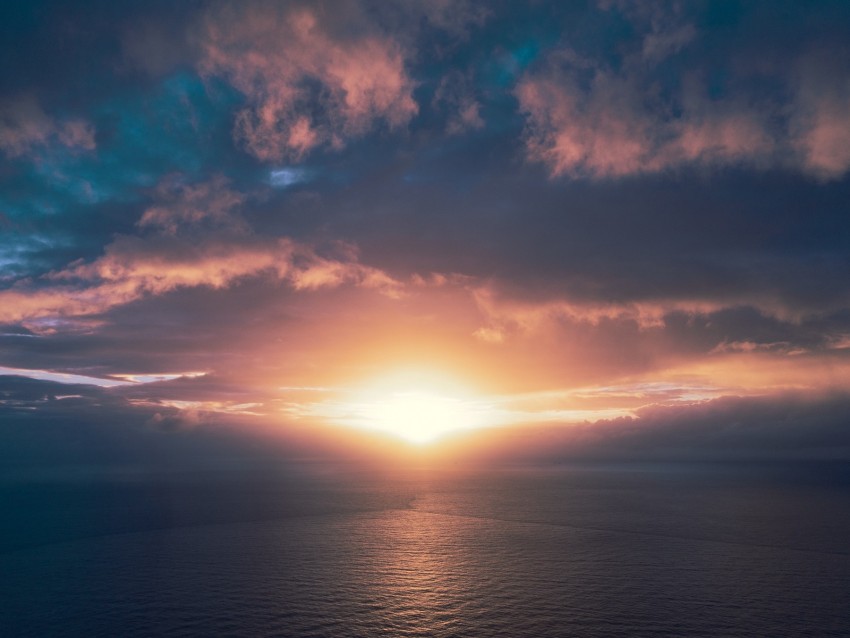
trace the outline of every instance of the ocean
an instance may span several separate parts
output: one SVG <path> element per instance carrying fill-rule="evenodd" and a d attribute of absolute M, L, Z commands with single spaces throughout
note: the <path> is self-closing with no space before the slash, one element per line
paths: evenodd
<path fill-rule="evenodd" d="M 296 467 L 258 471 L 168 472 L 65 470 L 42 475 L 6 476 L 0 484 L 3 519 L 0 532 L 0 636 L 81 636 L 504 637 L 587 636 L 850 636 L 850 471 L 842 464 L 742 465 L 534 466 L 385 470 L 340 464 L 306 463 Z"/>

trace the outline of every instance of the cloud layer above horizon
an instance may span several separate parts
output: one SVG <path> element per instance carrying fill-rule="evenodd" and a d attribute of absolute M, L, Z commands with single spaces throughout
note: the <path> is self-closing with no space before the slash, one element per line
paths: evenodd
<path fill-rule="evenodd" d="M 824 426 L 811 436 L 845 440 L 836 425 L 850 383 L 850 16 L 844 3 L 575 2 L 534 4 L 344 0 L 329 2 L 226 2 L 69 5 L 61 2 L 18 3 L 0 9 L 4 50 L 0 107 L 0 367 L 39 379 L 95 380 L 105 400 L 74 399 L 75 415 L 106 405 L 139 412 L 139 427 L 236 421 L 290 432 L 329 426 L 320 419 L 351 387 L 399 369 L 422 368 L 461 378 L 517 427 L 598 421 L 598 432 L 631 431 L 637 422 L 669 422 L 666 410 L 692 410 L 696 424 L 722 420 L 758 397 L 786 397 L 795 414 L 824 410 Z M 2 377 L 0 408 L 16 423 L 32 412 L 62 419 L 62 401 L 20 403 L 18 379 Z M 770 427 L 758 425 L 744 447 L 769 446 Z M 744 442 L 721 436 L 731 458 Z M 557 438 L 561 447 L 582 447 L 570 437 Z M 645 438 L 673 436 L 666 425 Z"/>

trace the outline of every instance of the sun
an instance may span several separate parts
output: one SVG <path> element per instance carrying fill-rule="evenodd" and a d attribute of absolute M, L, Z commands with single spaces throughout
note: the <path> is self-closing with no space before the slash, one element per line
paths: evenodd
<path fill-rule="evenodd" d="M 424 444 L 432 441 L 449 432 L 479 427 L 484 424 L 483 413 L 472 402 L 453 397 L 437 395 L 426 391 L 407 391 L 391 393 L 378 400 L 364 404 L 362 412 L 367 427 L 393 434 L 416 444 Z"/>
<path fill-rule="evenodd" d="M 493 423 L 494 409 L 491 402 L 477 396 L 452 376 L 431 371 L 403 370 L 388 374 L 352 389 L 344 400 L 336 406 L 337 421 L 356 428 L 387 433 L 417 445 L 425 445 L 451 432 L 485 427 Z"/>

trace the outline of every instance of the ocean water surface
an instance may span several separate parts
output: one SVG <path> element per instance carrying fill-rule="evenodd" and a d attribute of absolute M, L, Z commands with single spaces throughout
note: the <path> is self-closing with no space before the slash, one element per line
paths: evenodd
<path fill-rule="evenodd" d="M 3 480 L 0 573 L 0 635 L 7 636 L 603 636 L 849 636 L 850 630 L 850 483 L 846 466 L 837 465 L 743 468 L 738 466 L 528 467 L 378 471 L 349 466 L 312 464 L 294 471 L 147 474 L 127 472 L 8 476 Z"/>

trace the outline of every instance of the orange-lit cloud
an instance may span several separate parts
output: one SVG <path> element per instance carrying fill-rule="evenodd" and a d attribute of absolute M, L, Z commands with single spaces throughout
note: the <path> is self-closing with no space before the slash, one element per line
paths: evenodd
<path fill-rule="evenodd" d="M 707 314 L 741 303 L 734 298 L 727 301 L 704 299 L 681 299 L 609 302 L 554 297 L 550 299 L 534 300 L 517 299 L 500 291 L 492 285 L 484 284 L 473 289 L 472 294 L 487 323 L 476 332 L 476 336 L 486 341 L 501 342 L 512 333 L 530 333 L 548 329 L 552 324 L 562 321 L 598 324 L 604 320 L 620 320 L 633 322 L 640 328 L 662 327 L 665 316 L 675 312 L 691 314 Z"/>
<path fill-rule="evenodd" d="M 225 288 L 246 277 L 267 276 L 288 283 L 297 290 L 310 290 L 341 285 L 347 283 L 380 290 L 390 295 L 399 295 L 400 284 L 386 274 L 356 262 L 320 257 L 311 247 L 286 239 L 239 244 L 234 242 L 210 242 L 201 246 L 188 242 L 164 238 L 156 243 L 126 236 L 117 240 L 107 249 L 107 254 L 93 262 L 75 265 L 50 275 L 51 285 L 35 290 L 22 288 L 0 291 L 0 321 L 12 323 L 50 316 L 71 316 L 97 314 L 115 306 L 128 303 L 146 295 L 161 295 L 181 288 L 198 287 Z"/>
<path fill-rule="evenodd" d="M 376 290 L 394 298 L 401 294 L 402 285 L 386 273 L 359 263 L 357 251 L 353 246 L 338 242 L 331 247 L 333 255 L 322 256 L 312 246 L 286 237 L 266 238 L 254 235 L 236 209 L 244 202 L 245 197 L 231 190 L 221 177 L 198 185 L 174 185 L 173 178 L 156 188 L 158 203 L 145 211 L 137 225 L 156 232 L 146 236 L 120 236 L 104 248 L 104 255 L 90 262 L 76 262 L 45 276 L 39 282 L 22 282 L 17 286 L 0 292 L 0 322 L 22 322 L 37 327 L 32 321 L 44 318 L 94 315 L 149 295 L 161 295 L 180 289 L 199 287 L 223 289 L 247 278 L 262 277 L 285 283 L 297 290 L 314 290 L 348 284 Z"/>

